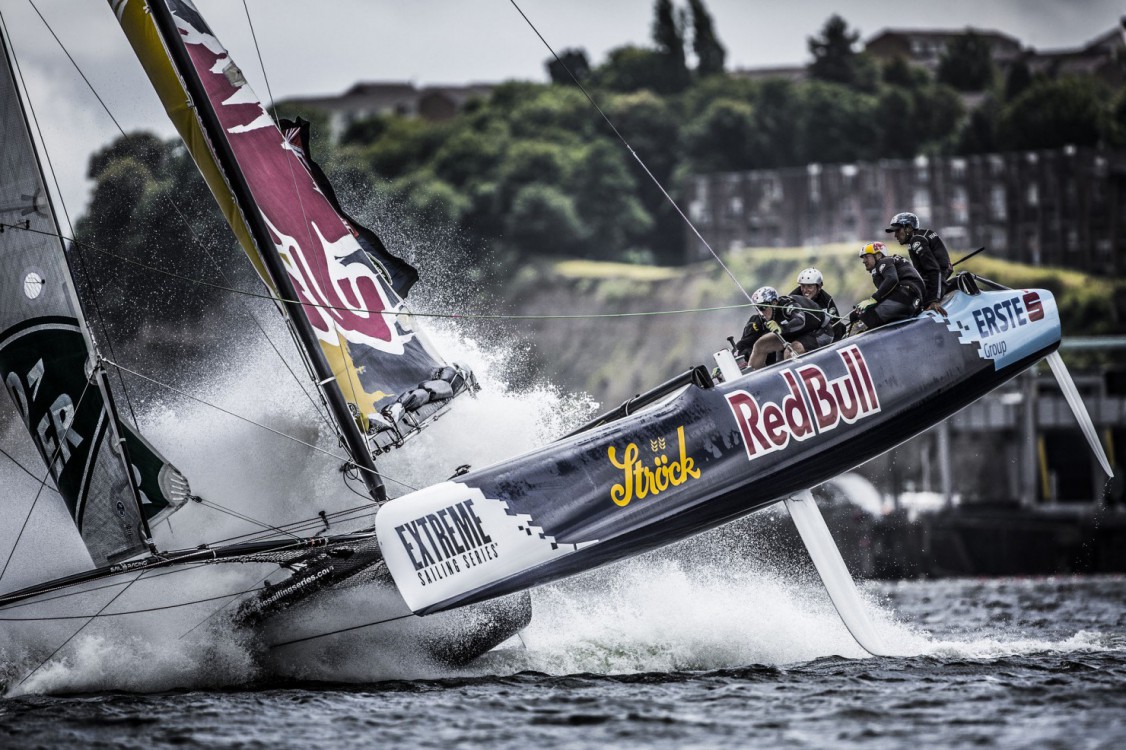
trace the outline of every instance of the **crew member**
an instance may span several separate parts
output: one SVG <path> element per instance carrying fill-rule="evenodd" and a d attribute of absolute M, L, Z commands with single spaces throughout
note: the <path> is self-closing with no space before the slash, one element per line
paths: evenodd
<path fill-rule="evenodd" d="M 899 244 L 908 246 L 909 256 L 924 283 L 924 294 L 921 303 L 924 310 L 934 310 L 945 316 L 945 310 L 940 306 L 940 301 L 945 291 L 945 282 L 953 269 L 946 246 L 939 236 L 932 230 L 919 229 L 919 219 L 914 213 L 902 212 L 894 216 L 885 231 L 894 235 Z"/>
<path fill-rule="evenodd" d="M 775 288 L 765 285 L 751 295 L 751 302 L 758 307 L 758 314 L 762 316 L 766 330 L 773 335 L 763 335 L 753 344 L 749 363 L 752 369 L 762 369 L 771 353 L 786 350 L 789 356 L 796 356 L 826 345 L 833 340 L 828 314 L 813 302 L 801 295 L 791 296 L 779 296 Z"/>
<path fill-rule="evenodd" d="M 912 317 L 919 313 L 924 287 L 923 279 L 909 261 L 899 256 L 887 256 L 884 243 L 874 242 L 862 246 L 859 255 L 865 267 L 870 273 L 876 290 L 871 297 L 858 303 L 850 315 L 850 320 L 862 322 L 868 330 L 887 323 Z"/>
<path fill-rule="evenodd" d="M 812 301 L 829 314 L 832 334 L 832 341 L 837 341 L 844 336 L 846 328 L 833 298 L 823 288 L 823 275 L 817 268 L 809 267 L 800 272 L 797 278 L 798 286 L 790 293 L 791 297 L 801 295 Z"/>

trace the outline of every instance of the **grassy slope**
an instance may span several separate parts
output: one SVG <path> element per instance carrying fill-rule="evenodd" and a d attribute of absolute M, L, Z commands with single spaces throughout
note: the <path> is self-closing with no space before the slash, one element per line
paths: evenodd
<path fill-rule="evenodd" d="M 749 313 L 746 299 L 729 276 L 713 260 L 677 269 L 570 260 L 524 267 L 506 292 L 516 315 L 606 315 L 732 306 L 727 309 L 665 315 L 563 319 L 524 322 L 515 327 L 524 339 L 533 340 L 538 372 L 546 379 L 570 390 L 585 390 L 609 407 L 697 364 L 714 365 L 710 354 L 727 345 L 726 336 L 738 336 Z M 767 283 L 786 293 L 795 286 L 798 271 L 813 264 L 824 273 L 827 288 L 843 311 L 872 292 L 871 282 L 851 244 L 804 248 L 743 249 L 724 256 L 724 262 L 748 293 Z M 1126 284 L 1097 280 L 1077 272 L 1036 268 L 978 256 L 964 264 L 966 269 L 1013 287 L 1040 287 L 1052 290 L 1062 304 L 1067 335 L 1089 335 L 1122 332 L 1123 326 L 1113 308 L 1115 292 L 1126 292 Z"/>

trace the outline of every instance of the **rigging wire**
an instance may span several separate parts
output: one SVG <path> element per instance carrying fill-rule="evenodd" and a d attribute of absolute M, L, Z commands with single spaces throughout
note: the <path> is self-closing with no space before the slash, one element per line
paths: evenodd
<path fill-rule="evenodd" d="M 511 3 L 559 64 L 565 69 L 572 80 L 607 124 L 644 171 L 695 235 L 700 240 L 731 279 L 740 292 L 750 301 L 750 295 L 727 266 L 668 192 L 657 177 L 652 173 L 643 161 L 567 65 L 563 62 L 555 51 L 520 7 L 515 0 L 510 0 Z"/>
<path fill-rule="evenodd" d="M 138 580 L 144 575 L 146 571 L 141 571 L 134 579 L 127 584 L 104 605 L 95 615 L 91 617 L 84 623 L 69 637 L 48 656 L 22 678 L 17 685 L 21 685 L 55 656 L 60 651 L 75 638 L 98 616 L 123 594 Z"/>
<path fill-rule="evenodd" d="M 269 645 L 268 648 L 272 650 L 329 636 L 384 624 L 418 616 L 413 613 L 409 613 L 402 615 L 338 629 L 290 640 L 276 643 Z"/>
<path fill-rule="evenodd" d="M 261 51 L 257 38 L 250 12 L 246 0 L 243 0 L 243 6 L 251 36 L 268 95 L 275 125 L 280 122 Z M 305 227 L 307 240 L 312 247 L 314 242 L 312 225 L 306 212 L 305 206 L 298 188 L 297 175 L 293 167 L 292 160 L 287 158 L 286 163 L 297 202 L 302 214 L 303 223 Z M 307 354 L 303 359 L 308 373 L 313 381 L 318 380 L 313 364 Z M 328 419 L 327 414 L 324 419 L 328 424 L 340 437 L 341 442 L 345 443 L 340 427 Z M 352 379 L 348 378 L 348 382 L 353 391 L 352 395 L 352 401 L 358 404 L 359 400 L 356 396 Z M 322 390 L 318 389 L 321 399 L 326 411 L 329 410 Z M 279 308 L 284 301 L 279 293 L 278 298 Z M 296 334 L 291 330 L 291 334 L 296 338 Z M 298 349 L 303 350 L 299 344 Z M 283 315 L 287 314 L 283 310 Z"/>
<path fill-rule="evenodd" d="M 290 536 L 296 539 L 300 538 L 295 534 L 281 528 L 264 522 L 203 498 L 198 498 L 198 502 L 203 506 L 261 527 L 266 530 L 277 532 L 281 534 Z"/>
<path fill-rule="evenodd" d="M 58 444 L 52 457 L 47 463 L 48 468 L 47 473 L 42 480 L 38 480 L 40 485 L 22 524 L 2 569 L 0 569 L 0 581 L 6 572 L 25 531 L 28 523 L 51 475 L 51 469 L 63 448 L 73 426 L 73 418 L 58 440 Z M 82 392 L 74 409 L 74 414 L 77 414 L 90 387 L 91 381 L 87 380 Z"/>
<path fill-rule="evenodd" d="M 234 603 L 234 599 L 225 603 L 213 611 L 208 615 L 180 635 L 177 640 L 181 640 L 209 622 Z M 229 597 L 234 597 L 261 590 L 260 585 L 276 571 L 271 571 L 261 578 L 255 583 L 256 588 L 242 592 L 237 592 L 227 595 Z"/>
<path fill-rule="evenodd" d="M 291 158 L 284 159 L 290 175 L 294 198 L 301 211 L 307 241 L 310 247 L 315 247 L 313 224 L 309 219 L 298 183 L 298 177 Z M 247 2 L 243 0 L 243 6 L 260 67 L 266 87 L 275 124 L 279 124 L 280 120 L 262 55 Z M 354 363 L 351 367 L 344 366 L 343 370 L 348 391 L 348 396 L 352 403 L 359 404 L 361 400 L 357 391 L 359 379 Z M 385 291 L 390 295 L 399 296 L 388 282 Z M 342 332 L 334 320 L 333 323 L 334 332 L 343 340 Z M 308 159 L 309 154 L 293 149 L 293 155 L 300 160 L 299 152 Z M 344 392 L 344 386 L 338 376 L 336 380 L 338 387 Z M 342 433 L 340 437 L 343 449 L 347 450 L 347 445 Z M 369 254 L 364 252 L 364 256 L 374 263 Z M 390 311 L 380 311 L 382 316 L 387 316 Z M 389 277 L 385 269 L 383 275 Z M 347 227 L 350 231 L 355 232 L 353 228 Z M 405 305 L 400 297 L 400 304 Z M 286 135 L 282 133 L 283 141 Z"/>
<path fill-rule="evenodd" d="M 50 596 L 39 598 L 44 594 L 59 592 L 68 587 L 78 587 L 90 581 L 84 581 L 53 587 L 48 587 L 21 600 L 0 604 L 0 611 L 6 612 L 23 607 L 34 606 L 49 602 L 87 594 L 121 585 L 121 580 L 74 591 L 68 591 Z M 204 562 L 187 563 L 182 567 L 165 570 L 149 569 L 156 572 L 147 578 L 147 582 L 164 576 L 192 571 L 214 563 L 209 560 Z"/>
<path fill-rule="evenodd" d="M 104 362 L 123 371 L 178 394 L 270 432 L 279 436 L 307 447 L 317 452 L 322 453 L 345 463 L 351 463 L 351 458 L 344 456 L 340 456 L 320 447 L 284 433 L 247 417 L 241 415 L 188 393 L 171 385 L 157 380 L 120 364 L 107 359 Z M 383 479 L 388 479 L 413 491 L 420 489 L 404 481 L 383 475 Z"/>
<path fill-rule="evenodd" d="M 104 611 L 109 605 L 92 614 L 65 615 L 33 617 L 0 617 L 0 622 L 24 622 L 57 621 L 84 619 L 92 620 L 146 613 L 180 608 L 219 600 L 236 596 L 241 596 L 259 591 L 259 586 L 250 589 L 178 603 L 118 611 L 108 613 Z M 121 581 L 102 588 L 122 585 Z M 137 582 L 135 578 L 127 586 Z"/>

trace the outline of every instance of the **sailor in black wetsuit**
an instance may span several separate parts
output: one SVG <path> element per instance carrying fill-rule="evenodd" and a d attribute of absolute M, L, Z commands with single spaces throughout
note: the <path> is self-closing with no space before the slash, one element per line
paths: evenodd
<path fill-rule="evenodd" d="M 932 230 L 919 229 L 919 219 L 914 213 L 902 212 L 894 216 L 885 231 L 893 234 L 900 245 L 907 245 L 910 259 L 923 281 L 924 293 L 921 302 L 922 309 L 926 311 L 933 310 L 946 315 L 939 302 L 945 293 L 944 285 L 947 278 L 953 270 L 947 249 L 939 236 Z"/>
<path fill-rule="evenodd" d="M 887 323 L 912 317 L 918 314 L 924 289 L 923 281 L 911 263 L 902 257 L 885 255 L 886 247 L 882 242 L 873 242 L 862 247 L 859 254 L 865 267 L 871 274 L 876 289 L 873 296 L 859 303 L 851 313 L 850 320 L 862 322 L 868 330 Z"/>
<path fill-rule="evenodd" d="M 809 267 L 800 272 L 797 279 L 798 285 L 790 294 L 791 297 L 801 295 L 812 301 L 829 314 L 833 342 L 843 338 L 846 329 L 833 297 L 826 292 L 823 287 L 823 276 L 817 268 Z"/>
<path fill-rule="evenodd" d="M 749 361 L 752 369 L 759 369 L 765 365 L 769 354 L 785 349 L 793 357 L 826 345 L 833 340 L 828 315 L 813 302 L 801 295 L 793 296 L 780 296 L 773 287 L 766 286 L 755 291 L 751 297 L 752 303 L 758 306 L 758 312 L 762 316 L 766 330 L 773 335 L 762 335 L 753 345 Z"/>

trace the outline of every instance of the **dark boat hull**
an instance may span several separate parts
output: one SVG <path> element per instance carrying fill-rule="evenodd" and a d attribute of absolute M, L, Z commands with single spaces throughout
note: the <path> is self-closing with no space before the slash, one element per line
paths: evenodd
<path fill-rule="evenodd" d="M 948 319 L 932 313 L 850 338 L 802 357 L 710 388 L 693 385 L 643 411 L 390 502 L 381 509 L 376 523 L 381 549 L 404 598 L 416 613 L 432 612 L 527 588 L 676 541 L 753 511 L 822 482 L 888 450 L 941 421 L 1019 373 L 1059 346 L 1060 330 L 1055 301 L 1046 290 L 956 294 L 948 302 Z"/>

